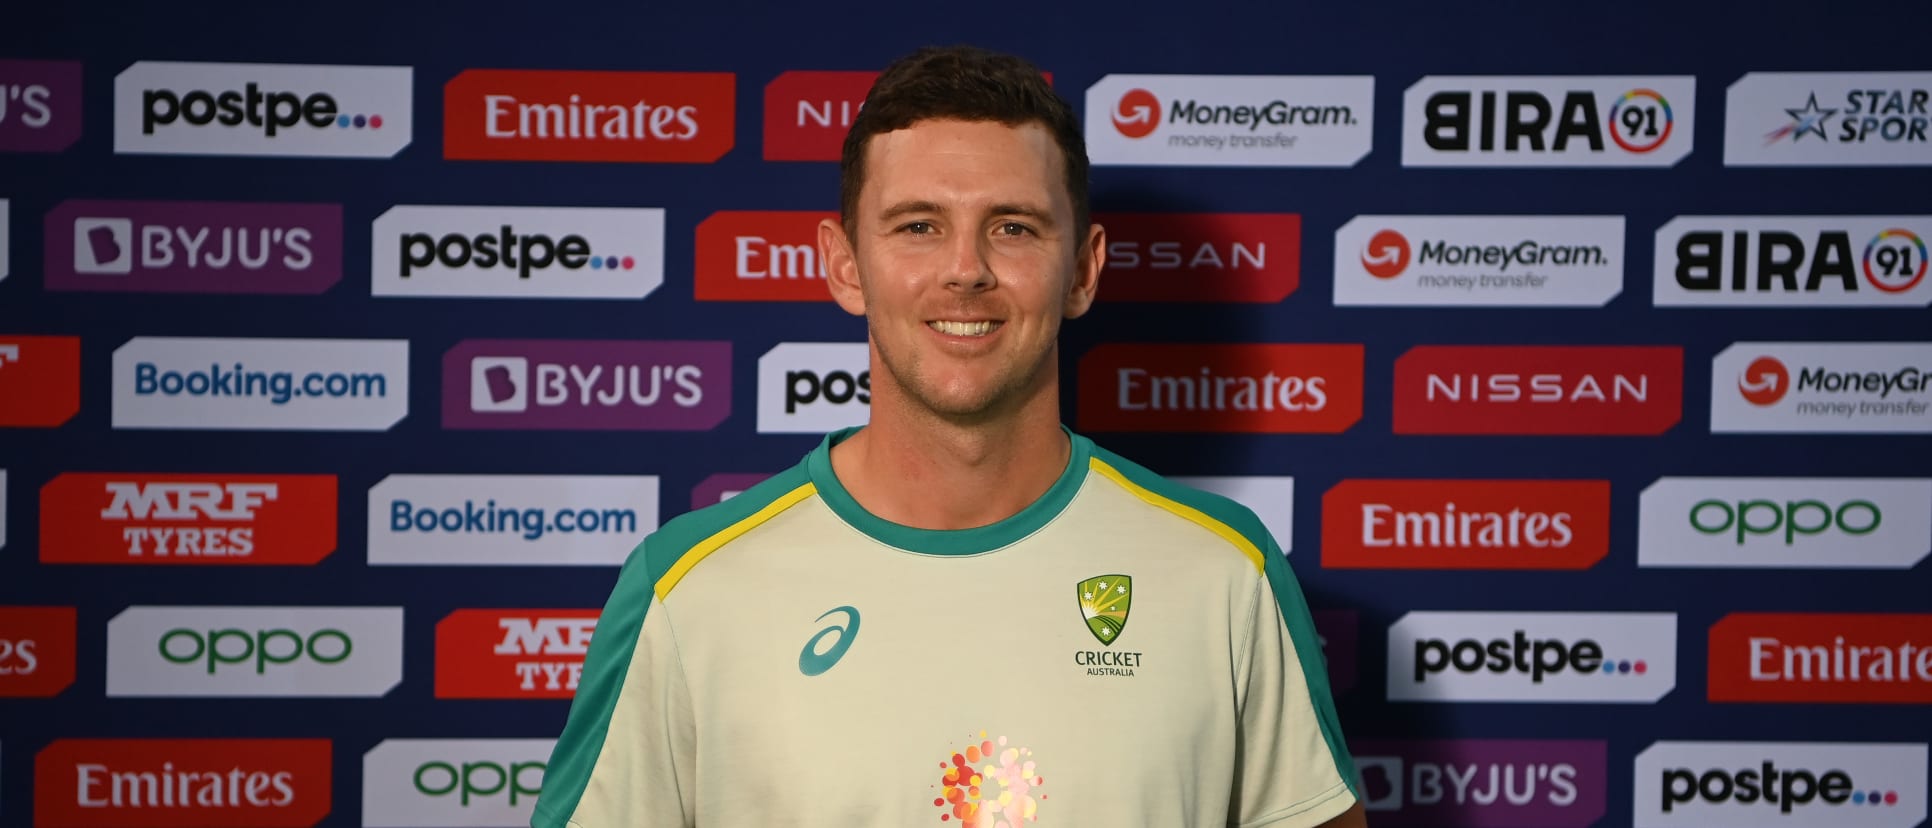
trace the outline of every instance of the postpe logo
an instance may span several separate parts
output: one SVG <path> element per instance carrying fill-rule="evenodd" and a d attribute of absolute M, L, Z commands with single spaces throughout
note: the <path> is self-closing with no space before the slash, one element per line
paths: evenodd
<path fill-rule="evenodd" d="M 634 541 L 657 528 L 660 484 L 656 476 L 396 475 L 387 477 L 370 489 L 368 500 L 369 565 L 469 565 L 500 566 L 621 565 Z"/>
<path fill-rule="evenodd" d="M 1111 119 L 1114 126 L 1123 136 L 1136 139 L 1143 138 L 1153 133 L 1159 126 L 1161 118 L 1160 100 L 1153 93 L 1141 88 L 1133 88 L 1123 94 L 1114 108 Z"/>
<path fill-rule="evenodd" d="M 1657 741 L 1638 754 L 1634 762 L 1633 823 L 1640 828 L 1760 828 L 1771 825 L 1805 828 L 1908 828 L 1919 825 L 1926 815 L 1927 744 L 1901 744 L 1798 742 L 1695 742 Z"/>
<path fill-rule="evenodd" d="M 342 222 L 340 205 L 217 202 L 104 201 L 69 200 L 51 210 L 46 221 L 46 285 L 49 290 L 319 295 L 342 278 Z"/>
<path fill-rule="evenodd" d="M 1653 703 L 1669 692 L 1675 685 L 1676 614 L 1666 613 L 1503 613 L 1417 611 L 1408 613 L 1390 627 L 1388 642 L 1388 698 L 1392 701 L 1471 701 Z"/>
<path fill-rule="evenodd" d="M 593 609 L 458 609 L 437 623 L 436 631 L 435 698 L 564 699 L 573 697 L 581 678 L 584 662 L 600 612 Z"/>
<path fill-rule="evenodd" d="M 1349 744 L 1360 776 L 1363 805 L 1378 825 L 1399 826 L 1415 825 L 1551 826 L 1579 828 L 1595 824 L 1603 815 L 1607 801 L 1607 743 L 1600 741 L 1534 740 L 1469 740 L 1358 742 Z"/>
<path fill-rule="evenodd" d="M 1278 303 L 1299 287 L 1302 218 L 1297 214 L 1245 213 L 1110 213 L 1094 215 L 1094 222 L 1105 225 L 1108 235 L 1105 264 L 1111 301 Z"/>
<path fill-rule="evenodd" d="M 518 828 L 529 825 L 534 805 L 541 792 L 547 761 L 556 743 L 551 739 L 387 739 L 363 755 L 363 781 L 362 824 L 374 828 Z"/>
<path fill-rule="evenodd" d="M 372 234 L 372 296 L 518 298 L 641 299 L 662 285 L 664 210 L 654 208 L 502 207 L 398 205 L 375 219 Z"/>
<path fill-rule="evenodd" d="M 1079 429 L 1090 431 L 1218 431 L 1256 433 L 1341 433 L 1360 420 L 1363 376 L 1363 347 L 1344 344 L 1300 345 L 1262 344 L 1238 345 L 1192 345 L 1117 343 L 1099 345 L 1080 358 L 1078 405 Z"/>
<path fill-rule="evenodd" d="M 1645 489 L 1642 495 L 1638 556 L 1640 567 L 1911 568 L 1932 552 L 1932 478 L 1730 478 L 1664 477 Z"/>
<path fill-rule="evenodd" d="M 133 64 L 115 79 L 114 132 L 116 153 L 389 158 L 411 142 L 412 68 L 400 67 L 145 61 Z"/>
<path fill-rule="evenodd" d="M 869 349 L 865 343 L 784 343 L 774 347 L 758 359 L 758 433 L 821 433 L 868 422 L 870 411 Z"/>
<path fill-rule="evenodd" d="M 73 683 L 75 677 L 77 636 L 77 613 L 75 607 L 39 606 L 0 606 L 0 697 L 55 697 Z"/>
<path fill-rule="evenodd" d="M 406 416 L 409 396 L 407 340 L 253 339 L 134 337 L 113 352 L 113 424 L 114 428 L 386 431 Z"/>
<path fill-rule="evenodd" d="M 108 622 L 107 696 L 114 697 L 381 697 L 400 683 L 402 676 L 402 607 L 167 607 L 133 606 Z"/>
<path fill-rule="evenodd" d="M 82 64 L 76 61 L 0 59 L 0 151 L 23 152 L 61 152 L 78 140 L 82 131 Z"/>
<path fill-rule="evenodd" d="M 80 402 L 80 338 L 69 336 L 37 336 L 0 334 L 0 427 L 52 428 L 64 424 L 78 413 Z"/>
<path fill-rule="evenodd" d="M 1395 363 L 1393 431 L 1398 434 L 1658 435 L 1678 424 L 1682 409 L 1682 348 L 1672 346 L 1423 346 L 1406 351 Z"/>
<path fill-rule="evenodd" d="M 1360 259 L 1363 269 L 1378 279 L 1391 279 L 1402 274 L 1410 263 L 1411 249 L 1409 242 L 1401 233 L 1391 229 L 1383 229 L 1373 234 L 1361 250 Z"/>
<path fill-rule="evenodd" d="M 832 298 L 825 281 L 827 275 L 817 247 L 817 226 L 823 220 L 838 220 L 837 212 L 805 211 L 719 211 L 705 218 L 696 228 L 694 295 L 698 301 L 787 301 L 830 302 Z"/>
<path fill-rule="evenodd" d="M 443 426 L 448 429 L 711 430 L 730 412 L 730 341 L 536 340 L 464 340 L 444 354 Z"/>
<path fill-rule="evenodd" d="M 1610 488 L 1607 481 L 1543 480 L 1482 481 L 1476 480 L 1345 480 L 1323 496 L 1322 565 L 1328 568 L 1445 569 L 1587 569 L 1602 560 L 1609 552 Z"/>
<path fill-rule="evenodd" d="M 1932 638 L 1932 614 L 1877 613 L 1731 613 L 1709 629 L 1708 700 L 1715 702 L 1734 702 L 1932 704 L 1932 648 L 1923 644 Z"/>
<path fill-rule="evenodd" d="M 41 488 L 40 555 L 42 563 L 200 565 L 314 565 L 336 549 L 337 481 L 334 475 L 265 475 L 64 473 Z"/>
<path fill-rule="evenodd" d="M 180 826 L 207 826 L 216 828 L 306 828 L 318 824 L 331 811 L 331 741 L 324 739 L 61 739 L 41 751 L 35 758 L 35 825 L 69 828 L 176 828 Z"/>
<path fill-rule="evenodd" d="M 731 150 L 735 140 L 735 77 L 733 73 L 467 69 L 445 84 L 444 158 L 483 160 L 709 163 Z"/>

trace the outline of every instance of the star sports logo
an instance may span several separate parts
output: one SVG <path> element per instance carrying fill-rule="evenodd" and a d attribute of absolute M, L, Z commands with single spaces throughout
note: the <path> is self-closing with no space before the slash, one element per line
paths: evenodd
<path fill-rule="evenodd" d="M 1739 377 L 1738 388 L 1741 395 L 1753 405 L 1762 407 L 1774 405 L 1784 398 L 1790 387 L 1790 375 L 1784 364 L 1776 358 L 1767 356 L 1754 360 Z"/>
<path fill-rule="evenodd" d="M 1795 144 L 1807 134 L 1814 134 L 1822 141 L 1830 141 L 1829 137 L 1825 131 L 1826 122 L 1839 111 L 1835 108 L 1823 108 L 1818 105 L 1816 93 L 1812 92 L 1808 96 L 1805 106 L 1801 108 L 1788 108 L 1784 111 L 1789 115 L 1791 122 L 1767 134 L 1765 142 L 1767 146 L 1777 143 L 1789 135 Z"/>
<path fill-rule="evenodd" d="M 1364 269 L 1377 279 L 1390 279 L 1400 275 L 1407 269 L 1411 256 L 1411 249 L 1408 240 L 1399 232 L 1385 228 L 1372 236 L 1361 252 L 1361 262 Z"/>
<path fill-rule="evenodd" d="M 1142 88 L 1135 88 L 1125 92 L 1117 104 L 1112 117 L 1112 123 L 1123 136 L 1134 139 L 1143 138 L 1153 133 L 1158 127 L 1161 116 L 1161 108 L 1158 98 L 1152 93 Z"/>

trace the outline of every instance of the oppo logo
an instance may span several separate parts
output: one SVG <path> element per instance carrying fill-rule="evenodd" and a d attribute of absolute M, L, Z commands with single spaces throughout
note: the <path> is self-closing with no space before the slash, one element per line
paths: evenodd
<path fill-rule="evenodd" d="M 402 682 L 402 607 L 164 607 L 134 606 L 109 621 L 107 632 L 107 695 L 111 697 L 381 697 Z"/>
<path fill-rule="evenodd" d="M 1640 506 L 1638 560 L 1643 567 L 1822 568 L 1908 569 L 1932 553 L 1932 478 L 1758 478 L 1664 477 L 1643 489 Z"/>
<path fill-rule="evenodd" d="M 211 630 L 204 634 L 187 628 L 176 628 L 160 637 L 158 649 L 164 659 L 175 664 L 205 662 L 207 672 L 213 676 L 221 665 L 240 665 L 252 662 L 257 675 L 264 674 L 270 664 L 288 664 L 303 658 L 322 664 L 338 664 L 347 659 L 353 650 L 353 644 L 347 633 L 334 629 L 319 630 L 307 636 L 288 629 L 246 631 L 238 629 Z"/>
<path fill-rule="evenodd" d="M 469 808 L 473 799 L 483 799 L 507 792 L 507 803 L 515 808 L 521 800 L 533 800 L 539 794 L 546 763 L 538 761 L 514 762 L 507 764 L 491 761 L 466 761 L 459 764 L 438 760 L 420 764 L 412 776 L 412 783 L 417 793 L 432 797 L 444 797 L 455 795 L 462 808 Z M 528 775 L 534 771 L 534 782 Z"/>
<path fill-rule="evenodd" d="M 1775 502 L 1767 500 L 1740 501 L 1733 503 L 1714 499 L 1701 501 L 1691 507 L 1688 518 L 1692 527 L 1702 534 L 1732 536 L 1741 547 L 1750 536 L 1775 536 L 1781 534 L 1786 545 L 1790 545 L 1801 535 L 1818 535 L 1832 529 L 1854 536 L 1867 535 L 1877 530 L 1882 522 L 1882 513 L 1877 504 L 1863 500 L 1848 501 L 1834 507 L 1817 500 Z"/>
<path fill-rule="evenodd" d="M 542 789 L 548 758 L 555 748 L 555 739 L 388 739 L 362 755 L 363 800 L 360 824 L 374 828 L 512 828 L 531 825 L 534 808 Z"/>

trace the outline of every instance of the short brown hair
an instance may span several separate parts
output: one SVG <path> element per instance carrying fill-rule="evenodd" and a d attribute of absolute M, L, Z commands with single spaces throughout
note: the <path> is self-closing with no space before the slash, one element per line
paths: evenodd
<path fill-rule="evenodd" d="M 1083 233 L 1089 224 L 1088 161 L 1083 134 L 1069 104 L 1054 92 L 1037 67 L 1022 58 L 964 45 L 949 47 L 926 47 L 891 63 L 876 80 L 845 139 L 841 159 L 840 214 L 849 235 L 854 231 L 859 194 L 865 179 L 864 154 L 872 136 L 910 127 L 917 122 L 934 119 L 996 122 L 1014 127 L 1038 122 L 1052 135 L 1062 152 L 1067 186 L 1074 213 L 1076 232 Z"/>

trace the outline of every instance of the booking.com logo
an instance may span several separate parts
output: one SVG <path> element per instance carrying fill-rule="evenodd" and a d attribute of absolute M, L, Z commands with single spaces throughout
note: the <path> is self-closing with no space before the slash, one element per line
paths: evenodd
<path fill-rule="evenodd" d="M 1126 92 L 1117 104 L 1111 122 L 1121 134 L 1128 138 L 1139 139 L 1151 134 L 1158 128 L 1162 109 L 1157 97 L 1146 89 L 1135 88 Z"/>
<path fill-rule="evenodd" d="M 1746 401 L 1760 407 L 1774 405 L 1784 398 L 1790 387 L 1790 377 L 1788 371 L 1780 360 L 1768 356 L 1758 358 L 1749 364 L 1738 380 L 1739 391 Z"/>
<path fill-rule="evenodd" d="M 1391 229 L 1385 229 L 1376 233 L 1365 245 L 1361 255 L 1361 264 L 1369 274 L 1379 279 L 1391 279 L 1405 271 L 1410 261 L 1411 249 L 1407 239 L 1400 233 Z"/>

